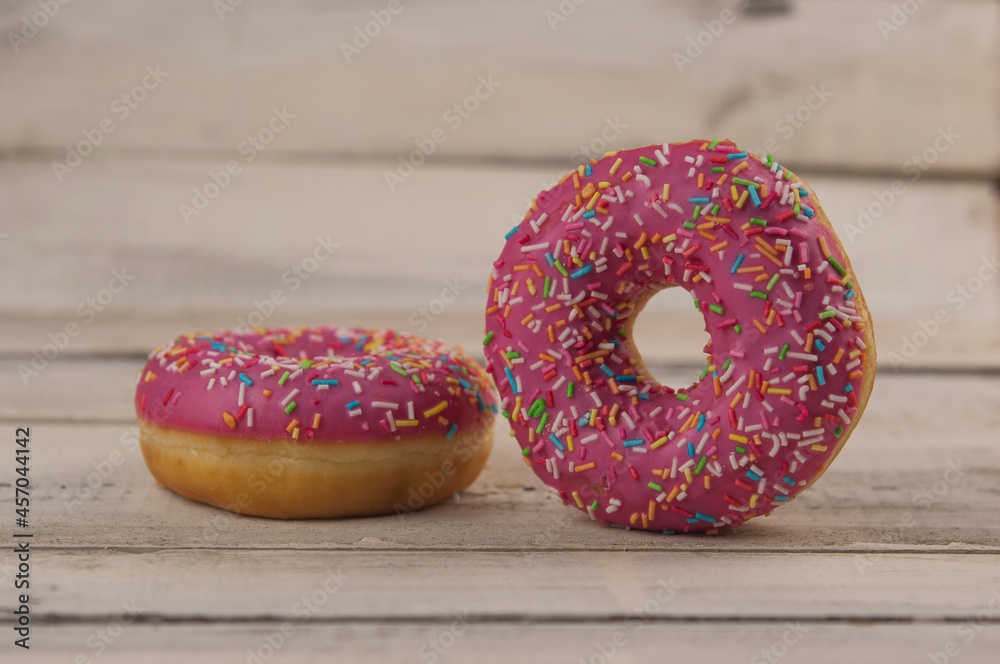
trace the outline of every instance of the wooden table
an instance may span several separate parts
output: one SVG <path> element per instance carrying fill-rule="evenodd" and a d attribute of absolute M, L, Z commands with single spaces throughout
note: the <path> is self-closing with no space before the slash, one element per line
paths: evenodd
<path fill-rule="evenodd" d="M 389 2 L 94 1 L 64 5 L 16 49 L 5 34 L 0 57 L 0 435 L 0 661 L 217 663 L 222 662 L 750 662 L 971 664 L 1000 658 L 1000 278 L 973 279 L 1000 248 L 1000 1 L 756 0 L 732 22 L 721 23 L 730 1 L 409 2 L 355 55 L 343 51 Z M 771 516 L 713 536 L 665 536 L 601 526 L 552 497 L 522 463 L 502 424 L 486 471 L 466 492 L 433 509 L 398 517 L 296 523 L 243 517 L 187 501 L 154 484 L 137 449 L 131 395 L 146 353 L 182 332 L 253 322 L 390 326 L 478 349 L 488 266 L 534 194 L 593 153 L 696 137 L 732 137 L 745 148 L 771 152 L 813 185 L 850 255 L 874 315 L 881 367 L 867 412 L 844 451 L 816 486 Z M 690 302 L 679 292 L 655 298 L 637 324 L 637 343 L 657 376 L 678 387 L 699 373 L 704 333 Z M 31 538 L 31 653 L 15 649 L 15 529 Z M 14 528 L 15 431 L 31 427 L 31 528 Z M 43 5 L 24 1 L 4 14 L 7 29 L 20 34 Z M 484 79 L 498 84 L 459 125 L 445 114 L 474 95 Z M 435 151 L 400 184 L 386 181 L 430 139 Z M 101 139 L 69 172 L 53 168 L 69 156 L 90 135 Z M 123 292 L 104 294 L 116 271 L 129 277 Z M 245 141 L 266 132 L 268 145 L 249 153 Z M 437 306 L 446 287 L 460 292 L 453 303 Z M 62 347 L 49 359 L 35 357 L 57 341 Z M 323 243 L 338 245 L 320 262 Z M 948 321 L 928 332 L 940 311 Z"/>

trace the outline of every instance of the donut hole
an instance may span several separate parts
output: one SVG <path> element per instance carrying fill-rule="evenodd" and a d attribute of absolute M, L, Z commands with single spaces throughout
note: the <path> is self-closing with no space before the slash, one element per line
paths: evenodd
<path fill-rule="evenodd" d="M 680 287 L 668 287 L 653 294 L 634 320 L 632 331 L 632 342 L 645 364 L 649 373 L 661 384 L 676 389 L 689 387 L 698 382 L 699 375 L 705 366 L 705 348 L 710 340 L 702 313 L 696 309 L 692 294 Z"/>

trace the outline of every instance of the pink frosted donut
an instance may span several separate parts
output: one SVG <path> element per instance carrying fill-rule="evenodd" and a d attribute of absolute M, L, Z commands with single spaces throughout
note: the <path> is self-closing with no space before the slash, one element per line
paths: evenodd
<path fill-rule="evenodd" d="M 500 390 L 502 414 L 508 418 L 528 466 L 565 501 L 603 522 L 665 532 L 704 531 L 745 522 L 791 500 L 820 476 L 849 437 L 868 400 L 875 373 L 875 352 L 870 316 L 848 259 L 811 189 L 769 157 L 763 161 L 726 141 L 696 141 L 610 153 L 567 174 L 555 187 L 539 194 L 523 222 L 511 230 L 490 278 L 484 347 L 489 370 Z M 695 385 L 677 390 L 659 384 L 646 369 L 631 337 L 635 318 L 652 295 L 671 285 L 689 290 L 709 332 L 708 365 Z"/>
<path fill-rule="evenodd" d="M 280 518 L 340 517 L 408 511 L 435 504 L 471 484 L 483 466 L 492 446 L 492 419 L 497 409 L 495 390 L 483 369 L 463 353 L 440 342 L 387 331 L 322 327 L 289 329 L 256 329 L 185 335 L 152 353 L 138 380 L 135 399 L 143 455 L 155 479 L 183 496 L 237 512 Z"/>

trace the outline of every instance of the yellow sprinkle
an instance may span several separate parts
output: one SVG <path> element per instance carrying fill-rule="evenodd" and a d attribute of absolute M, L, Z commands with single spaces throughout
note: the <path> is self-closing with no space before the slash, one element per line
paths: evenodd
<path fill-rule="evenodd" d="M 655 441 L 650 445 L 650 449 L 654 449 L 654 450 L 667 443 L 668 441 L 667 437 L 663 436 Z"/>
<path fill-rule="evenodd" d="M 574 472 L 582 472 L 596 468 L 596 463 L 594 461 L 579 465 L 574 467 Z"/>
<path fill-rule="evenodd" d="M 424 411 L 423 416 L 427 418 L 437 414 L 446 408 L 448 404 L 447 401 L 442 401 L 431 408 Z"/>
<path fill-rule="evenodd" d="M 670 195 L 670 184 L 666 183 L 663 186 L 661 199 L 668 202 Z"/>
<path fill-rule="evenodd" d="M 576 502 L 578 506 L 578 507 L 583 508 L 584 506 L 583 502 L 578 492 L 573 490 L 572 495 Z"/>
<path fill-rule="evenodd" d="M 609 172 L 610 175 L 614 175 L 622 163 L 622 159 L 618 157 L 610 169 Z"/>
<path fill-rule="evenodd" d="M 743 436 L 736 434 L 730 434 L 729 439 L 739 443 L 743 444 L 747 443 L 749 439 L 745 436 Z"/>
<path fill-rule="evenodd" d="M 397 427 L 409 427 L 418 425 L 418 420 L 395 420 Z"/>

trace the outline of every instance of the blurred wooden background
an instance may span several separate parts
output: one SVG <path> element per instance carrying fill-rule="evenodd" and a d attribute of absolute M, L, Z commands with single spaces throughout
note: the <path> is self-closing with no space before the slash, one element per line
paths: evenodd
<path fill-rule="evenodd" d="M 695 659 L 712 642 L 713 654 L 746 659 L 785 640 L 786 622 L 802 616 L 811 632 L 795 649 L 796 662 L 888 661 L 901 652 L 915 662 L 943 649 L 999 588 L 996 448 L 1000 406 L 1000 188 L 1000 1 L 737 0 L 349 1 L 178 0 L 168 3 L 26 0 L 0 6 L 0 344 L 0 421 L 36 427 L 40 510 L 38 640 L 53 656 L 95 655 L 87 639 L 117 616 L 119 602 L 139 598 L 144 617 L 100 661 L 133 661 L 147 650 L 186 647 L 186 661 L 243 661 L 332 567 L 350 572 L 344 597 L 314 614 L 279 660 L 318 661 L 333 648 L 365 661 L 511 661 L 522 645 L 549 661 L 601 661 L 591 641 L 612 642 L 622 619 L 670 574 L 687 586 L 681 601 L 657 607 L 644 633 L 615 661 L 647 661 L 669 652 Z M 692 138 L 730 137 L 749 150 L 768 151 L 812 184 L 849 252 L 874 316 L 882 371 L 865 422 L 824 481 L 789 508 L 718 538 L 659 538 L 598 528 L 547 498 L 502 434 L 485 475 L 461 501 L 406 518 L 305 524 L 222 517 L 155 487 L 135 452 L 89 495 L 86 479 L 121 446 L 131 422 L 132 381 L 145 353 L 181 332 L 239 323 L 386 325 L 479 348 L 488 267 L 533 196 L 581 161 L 609 150 Z M 701 361 L 702 322 L 682 292 L 658 295 L 638 323 L 639 347 L 658 375 L 683 381 Z M 973 648 L 961 643 L 962 661 L 987 661 L 1000 647 L 1000 612 L 988 619 Z M 479 623 L 446 653 L 419 649 L 450 630 L 455 614 Z M 964 460 L 969 474 L 923 507 L 918 496 L 937 490 L 952 459 Z M 34 376 L 21 370 L 54 346 L 65 346 Z M 751 563 L 771 572 L 749 578 L 742 570 Z M 302 568 L 275 572 L 285 559 Z"/>

